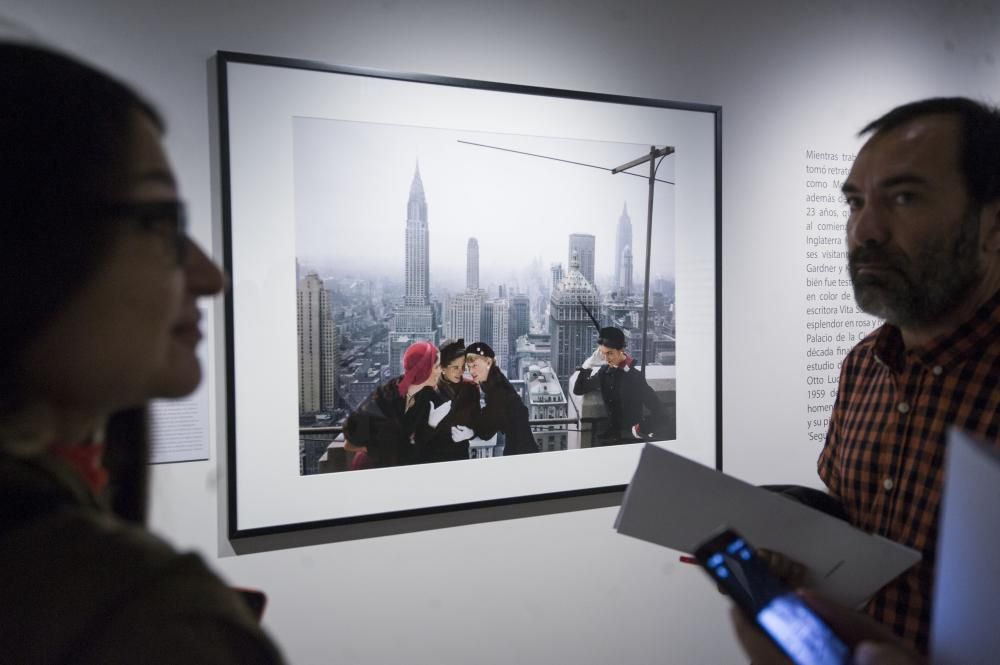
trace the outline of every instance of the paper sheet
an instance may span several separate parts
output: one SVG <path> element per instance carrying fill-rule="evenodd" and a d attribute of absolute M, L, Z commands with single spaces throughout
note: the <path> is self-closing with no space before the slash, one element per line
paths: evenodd
<path fill-rule="evenodd" d="M 868 534 L 838 519 L 785 497 L 749 484 L 675 454 L 654 444 L 647 444 L 643 449 L 636 472 L 626 492 L 615 526 L 619 532 L 686 553 L 693 552 L 698 544 L 723 527 L 734 528 L 755 546 L 782 553 L 807 567 L 806 585 L 850 606 L 858 606 L 880 588 L 919 560 L 919 552 L 879 536 Z"/>
<path fill-rule="evenodd" d="M 985 665 L 998 662 L 1000 650 L 1000 633 L 997 629 L 997 618 L 1000 613 L 1000 578 L 994 556 L 1000 547 L 1000 536 L 996 528 L 1000 521 L 1000 453 L 994 444 L 987 445 L 954 428 L 949 433 L 937 555 L 931 634 L 931 661 L 936 665 Z"/>

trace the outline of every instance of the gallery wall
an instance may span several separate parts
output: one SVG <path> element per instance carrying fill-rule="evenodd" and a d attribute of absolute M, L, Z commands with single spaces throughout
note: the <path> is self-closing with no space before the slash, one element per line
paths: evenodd
<path fill-rule="evenodd" d="M 896 103 L 930 95 L 965 94 L 994 100 L 1000 97 L 1000 15 L 989 2 L 686 2 L 445 1 L 435 2 L 289 0 L 283 3 L 107 1 L 5 1 L 0 17 L 98 63 L 139 86 L 164 111 L 170 128 L 167 143 L 190 208 L 194 235 L 219 255 L 218 180 L 211 57 L 216 50 L 244 51 L 360 66 L 714 104 L 723 106 L 723 466 L 749 481 L 818 484 L 813 465 L 821 444 L 813 421 L 830 399 L 829 371 L 808 369 L 847 342 L 814 334 L 828 329 L 806 326 L 838 318 L 809 312 L 813 300 L 842 289 L 814 283 L 816 227 L 808 227 L 809 208 L 839 214 L 837 206 L 807 201 L 817 181 L 834 182 L 830 170 L 859 147 L 853 133 L 868 120 Z M 293 663 L 385 663 L 716 663 L 741 662 L 726 623 L 726 604 L 697 571 L 676 561 L 676 554 L 613 534 L 614 507 L 585 502 L 556 506 L 588 509 L 553 513 L 494 511 L 468 517 L 466 524 L 421 519 L 414 530 L 360 528 L 262 543 L 256 553 L 236 555 L 224 536 L 224 431 L 220 334 L 206 347 L 212 458 L 208 461 L 155 467 L 153 526 L 180 547 L 198 549 L 229 581 L 264 588 L 272 599 L 265 622 Z M 221 308 L 208 324 L 221 331 Z"/>

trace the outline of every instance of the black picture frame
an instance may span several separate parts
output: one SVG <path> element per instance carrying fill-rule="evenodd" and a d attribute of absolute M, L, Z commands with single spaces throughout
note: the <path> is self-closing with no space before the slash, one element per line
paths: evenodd
<path fill-rule="evenodd" d="M 456 113 L 445 126 L 490 116 L 483 109 L 493 109 L 527 135 L 619 142 L 678 147 L 677 187 L 686 189 L 678 204 L 688 225 L 677 235 L 678 285 L 697 306 L 678 301 L 678 315 L 698 324 L 678 333 L 678 372 L 693 389 L 678 406 L 678 440 L 667 444 L 707 465 L 722 469 L 721 384 L 721 142 L 722 110 L 720 106 L 331 65 L 314 61 L 221 51 L 216 56 L 218 93 L 223 261 L 232 283 L 225 298 L 228 533 L 234 539 L 326 527 L 623 491 L 638 458 L 639 444 L 529 456 L 535 460 L 504 458 L 313 476 L 292 473 L 293 450 L 278 452 L 276 440 L 297 440 L 297 411 L 289 414 L 291 369 L 288 324 L 273 323 L 294 308 L 294 291 L 278 283 L 295 272 L 294 243 L 288 238 L 292 119 L 301 117 L 408 123 L 385 113 L 386 108 L 448 108 Z M 681 360 L 681 335 L 699 338 L 690 360 Z M 497 132 L 514 129 L 492 119 L 470 129 Z M 415 498 L 388 500 L 385 495 L 412 486 Z M 427 116 L 418 110 L 410 123 L 425 128 Z M 481 489 L 467 492 L 469 483 Z"/>

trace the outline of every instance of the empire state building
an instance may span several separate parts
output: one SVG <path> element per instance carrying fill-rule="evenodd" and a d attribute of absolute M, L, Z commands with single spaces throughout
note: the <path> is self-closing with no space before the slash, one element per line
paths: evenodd
<path fill-rule="evenodd" d="M 436 345 L 439 343 L 439 332 L 434 310 L 429 297 L 429 251 L 428 208 L 418 165 L 412 178 L 407 206 L 407 216 L 405 228 L 405 290 L 402 304 L 394 309 L 389 332 L 389 355 L 388 362 L 392 372 L 397 373 L 402 370 L 401 359 L 407 347 L 418 341 L 429 341 Z"/>

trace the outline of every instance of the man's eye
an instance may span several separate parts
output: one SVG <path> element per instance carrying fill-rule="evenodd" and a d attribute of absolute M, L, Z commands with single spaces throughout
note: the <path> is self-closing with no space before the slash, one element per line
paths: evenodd
<path fill-rule="evenodd" d="M 844 195 L 844 202 L 846 203 L 850 210 L 854 211 L 858 210 L 862 207 L 863 203 L 861 197 L 854 195 Z"/>
<path fill-rule="evenodd" d="M 895 205 L 907 205 L 911 203 L 916 199 L 915 195 L 911 192 L 898 192 L 892 195 L 892 200 Z"/>

